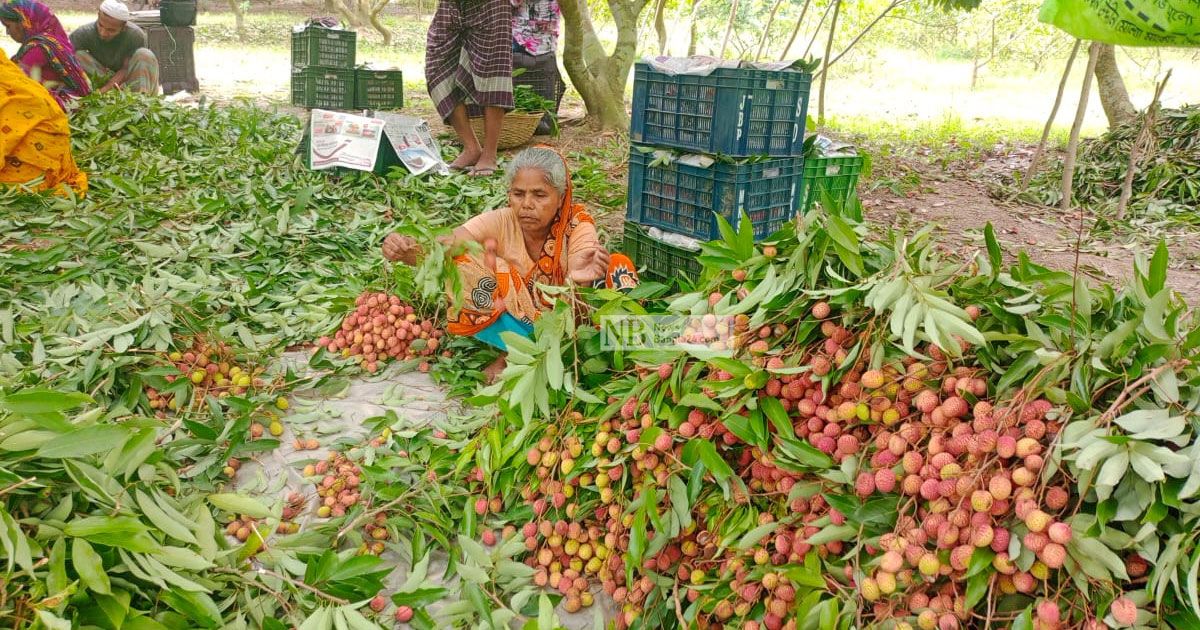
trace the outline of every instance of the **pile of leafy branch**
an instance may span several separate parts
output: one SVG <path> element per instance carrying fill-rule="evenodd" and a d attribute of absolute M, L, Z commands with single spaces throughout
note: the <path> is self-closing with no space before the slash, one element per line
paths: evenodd
<path fill-rule="evenodd" d="M 381 267 L 377 245 L 391 229 L 427 236 L 501 200 L 499 184 L 413 178 L 398 170 L 386 179 L 356 174 L 337 179 L 305 169 L 294 153 L 302 127 L 296 119 L 247 106 L 189 109 L 134 95 L 114 94 L 91 99 L 72 119 L 77 161 L 91 177 L 87 198 L 31 196 L 5 190 L 0 225 L 0 385 L 0 479 L 6 574 L 0 599 L 0 623 L 16 626 L 140 628 L 299 626 L 319 604 L 361 602 L 379 590 L 379 573 L 346 555 L 327 558 L 331 533 L 316 527 L 260 552 L 261 538 L 230 548 L 214 519 L 214 505 L 223 513 L 278 518 L 278 507 L 222 491 L 224 462 L 274 448 L 278 440 L 249 441 L 248 428 L 292 388 L 321 384 L 278 369 L 272 385 L 164 419 L 153 417 L 145 391 L 166 388 L 166 352 L 184 348 L 194 335 L 229 342 L 243 362 L 264 365 L 289 345 L 310 341 L 336 326 L 358 292 L 368 284 L 408 294 L 426 314 L 437 310 L 442 284 L 438 277 Z M 352 605 L 327 616 L 328 622 L 362 624 Z M 251 572 L 251 557 L 271 559 L 266 573 Z"/>
<path fill-rule="evenodd" d="M 828 302 L 859 341 L 832 368 L 830 380 L 860 366 L 900 361 L 933 344 L 949 348 L 955 334 L 974 340 L 961 364 L 994 377 L 989 399 L 1041 396 L 1057 408 L 1066 425 L 1045 460 L 1045 475 L 1073 486 L 1072 524 L 1081 540 L 1064 571 L 1048 574 L 1043 591 L 1059 593 L 1070 622 L 1104 617 L 1119 592 L 1135 600 L 1141 627 L 1200 627 L 1196 585 L 1200 568 L 1199 333 L 1183 302 L 1165 286 L 1166 249 L 1137 264 L 1135 281 L 1119 292 L 1035 265 L 1022 256 L 1008 269 L 989 231 L 986 252 L 969 261 L 940 259 L 927 233 L 875 241 L 858 213 L 814 212 L 764 246 L 744 227 L 703 248 L 704 278 L 686 295 L 649 283 L 629 295 L 593 290 L 539 320 L 534 340 L 515 342 L 503 380 L 471 400 L 476 412 L 427 428 L 390 415 L 368 420 L 371 442 L 333 445 L 360 468 L 365 503 L 292 534 L 273 534 L 285 506 L 280 498 L 232 493 L 221 474 L 226 462 L 276 447 L 274 439 L 249 440 L 247 429 L 294 389 L 315 398 L 337 386 L 339 364 L 318 351 L 310 378 L 278 368 L 268 388 L 206 402 L 199 410 L 159 419 L 147 406 L 146 388 L 165 386 L 164 354 L 195 334 L 226 341 L 246 360 L 261 363 L 333 329 L 364 287 L 407 296 L 426 314 L 436 314 L 443 279 L 430 267 L 412 272 L 379 267 L 377 243 L 392 228 L 425 238 L 502 199 L 498 182 L 360 175 L 335 178 L 305 170 L 293 154 L 302 127 L 295 119 L 245 107 L 186 109 L 118 93 L 92 99 L 74 121 L 77 156 L 93 182 L 85 200 L 4 194 L 0 234 L 0 314 L 0 545 L 3 549 L 0 623 L 16 627 L 356 629 L 377 627 L 365 604 L 382 591 L 392 568 L 373 554 L 361 554 L 364 522 L 384 523 L 389 548 L 411 566 L 406 582 L 388 591 L 394 606 L 408 606 L 415 627 L 529 624 L 552 629 L 558 596 L 539 591 L 539 559 L 516 526 L 546 521 L 574 536 L 617 537 L 604 549 L 630 571 L 613 572 L 603 587 L 638 589 L 645 607 L 622 609 L 621 623 L 635 627 L 690 627 L 720 620 L 734 580 L 767 578 L 760 573 L 691 576 L 685 584 L 645 563 L 678 536 L 709 536 L 703 546 L 751 552 L 790 517 L 791 496 L 761 492 L 742 482 L 744 454 L 756 452 L 772 464 L 791 461 L 799 489 L 840 508 L 842 525 L 826 514 L 812 545 L 839 543 L 779 569 L 804 595 L 782 601 L 797 627 L 851 628 L 867 613 L 855 589 L 897 511 L 879 511 L 887 492 L 864 501 L 854 487 L 855 456 L 836 466 L 797 442 L 764 389 L 774 374 L 805 375 L 813 369 L 805 355 L 824 325 L 809 316 L 818 301 Z M 601 315 L 708 314 L 707 308 L 771 330 L 769 356 L 721 356 L 693 348 L 635 352 L 606 349 L 597 324 Z M 612 452 L 597 433 L 631 398 L 647 405 L 650 427 Z M 997 567 L 974 559 L 963 600 L 988 607 L 1004 584 Z M 724 446 L 678 432 L 694 411 L 725 427 Z M 1005 594 L 1003 617 L 1024 628 L 1044 611 L 1026 596 Z M 665 436 L 681 455 L 660 483 L 644 456 Z M 244 542 L 230 542 L 218 520 L 238 514 L 262 523 Z M 528 460 L 546 441 L 573 461 Z M 604 505 L 613 531 L 582 527 Z M 429 577 L 433 558 L 447 559 L 447 583 Z M 978 306 L 984 314 L 971 326 L 955 304 Z M 1017 544 L 1013 561 L 1030 571 L 1035 559 Z M 596 482 L 601 467 L 621 473 L 606 489 Z M 1132 583 L 1122 561 L 1144 563 L 1142 577 Z M 733 612 L 746 621 L 765 617 L 764 607 Z M 446 370 L 462 369 L 460 359 L 439 359 Z"/>
<path fill-rule="evenodd" d="M 1170 217 L 1180 223 L 1195 223 L 1200 220 L 1195 211 L 1200 205 L 1200 106 L 1186 106 L 1178 109 L 1163 109 L 1157 115 L 1154 127 L 1154 143 L 1142 156 L 1134 175 L 1128 216 L 1132 218 L 1149 214 Z M 1082 144 L 1076 169 L 1074 194 L 1078 202 L 1102 211 L 1111 212 L 1115 209 L 1129 164 L 1130 152 L 1144 125 L 1144 112 L 1136 118 Z M 1022 196 L 1026 200 L 1053 206 L 1061 201 L 1062 163 L 1058 162 L 1055 168 L 1048 169 L 1035 176 Z"/>
<path fill-rule="evenodd" d="M 1062 516 L 1076 531 L 1062 571 L 1047 571 L 1028 546 L 1037 542 L 1018 524 L 1002 563 L 990 549 L 938 561 L 959 564 L 967 577 L 942 586 L 939 597 L 951 597 L 937 614 L 939 627 L 977 627 L 974 623 L 1010 623 L 1015 627 L 1121 627 L 1135 611 L 1137 627 L 1190 628 L 1200 623 L 1196 586 L 1200 567 L 1200 466 L 1195 465 L 1200 433 L 1197 421 L 1200 332 L 1182 300 L 1166 287 L 1167 250 L 1137 262 L 1135 282 L 1123 290 L 1093 286 L 1020 257 L 1015 267 L 1003 268 L 1000 246 L 988 229 L 987 252 L 968 262 L 939 258 L 927 233 L 871 242 L 859 217 L 810 213 L 795 234 L 777 234 L 772 254 L 751 242 L 749 229 L 704 246 L 705 278 L 694 293 L 670 296 L 663 286 L 642 285 L 635 296 L 596 295 L 591 321 L 573 323 L 568 310 L 539 321 L 534 342 L 515 340 L 504 380 L 486 393 L 504 412 L 463 451 L 479 469 L 476 496 L 502 496 L 504 507 L 486 521 L 523 525 L 529 564 L 553 582 L 562 551 L 542 522 L 608 533 L 600 544 L 619 561 L 606 563 L 592 577 L 622 602 L 621 627 L 768 627 L 788 620 L 803 628 L 854 628 L 873 617 L 883 627 L 913 627 L 925 605 L 898 595 L 937 578 L 903 577 L 896 596 L 864 590 L 889 537 L 912 535 L 895 529 L 915 498 L 861 484 L 869 453 L 894 448 L 886 441 L 842 460 L 840 466 L 798 446 L 790 424 L 804 422 L 780 411 L 769 382 L 791 375 L 819 374 L 813 348 L 823 348 L 813 305 L 825 299 L 855 336 L 822 383 L 839 383 L 846 374 L 878 369 L 898 359 L 939 362 L 921 343 L 950 347 L 956 336 L 975 340 L 950 364 L 990 380 L 986 398 L 1007 405 L 1044 396 L 1062 424 L 1035 483 L 1042 489 L 1054 482 L 1071 488 L 1070 510 Z M 599 316 L 647 314 L 745 316 L 771 347 L 729 357 L 703 348 L 603 351 Z M 794 501 L 816 497 L 839 508 L 840 516 L 801 521 Z M 764 478 L 760 467 L 795 479 L 790 493 L 752 486 Z M 1034 571 L 1041 596 L 1012 590 L 1011 571 Z M 773 536 L 799 544 L 806 526 L 812 550 L 800 563 Z M 722 437 L 692 433 L 697 420 L 717 423 Z M 957 305 L 971 305 L 982 313 L 972 326 Z M 760 598 L 782 582 L 796 595 Z"/>

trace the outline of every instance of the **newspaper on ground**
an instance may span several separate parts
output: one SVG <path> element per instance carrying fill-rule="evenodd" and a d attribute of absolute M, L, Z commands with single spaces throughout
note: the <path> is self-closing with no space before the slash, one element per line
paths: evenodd
<path fill-rule="evenodd" d="M 857 148 L 851 144 L 838 141 L 818 134 L 812 142 L 812 149 L 816 155 L 823 157 L 852 157 L 858 155 Z"/>
<path fill-rule="evenodd" d="M 385 123 L 382 119 L 359 116 L 347 113 L 313 109 L 310 122 L 310 165 L 313 170 L 322 170 L 340 167 L 364 171 L 374 171 Z"/>
<path fill-rule="evenodd" d="M 419 175 L 432 170 L 442 175 L 449 175 L 448 165 L 442 160 L 440 148 L 425 120 L 400 114 L 379 112 L 376 116 L 385 121 L 385 134 L 399 158 L 413 175 Z"/>

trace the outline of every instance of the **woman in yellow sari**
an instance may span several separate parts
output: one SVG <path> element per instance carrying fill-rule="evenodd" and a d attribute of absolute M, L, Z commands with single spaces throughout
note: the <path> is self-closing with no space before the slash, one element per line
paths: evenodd
<path fill-rule="evenodd" d="M 85 194 L 87 189 L 87 176 L 79 171 L 71 154 L 70 131 L 67 117 L 54 98 L 41 84 L 30 78 L 13 62 L 0 53 L 0 185 L 16 185 L 33 192 L 49 190 L 64 195 L 69 188 L 79 195 Z"/>
<path fill-rule="evenodd" d="M 573 203 L 571 181 L 565 160 L 553 149 L 535 146 L 516 155 L 508 169 L 509 206 L 477 215 L 455 230 L 447 243 L 475 241 L 485 245 L 482 257 L 463 255 L 456 260 L 462 281 L 461 311 L 448 325 L 449 333 L 473 336 L 505 351 L 500 332 L 508 331 L 531 335 L 534 321 L 540 312 L 551 308 L 555 300 L 538 289 L 538 285 L 564 286 L 568 280 L 578 285 L 603 286 L 624 290 L 637 286 L 636 268 L 625 255 L 607 252 L 600 243 L 593 219 L 581 205 Z M 421 251 L 414 239 L 391 233 L 382 244 L 385 258 L 415 265 Z M 503 366 L 503 357 L 486 371 L 492 376 Z"/>

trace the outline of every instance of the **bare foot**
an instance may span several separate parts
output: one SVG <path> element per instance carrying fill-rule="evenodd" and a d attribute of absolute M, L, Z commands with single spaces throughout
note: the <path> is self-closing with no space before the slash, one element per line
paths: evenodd
<path fill-rule="evenodd" d="M 482 149 L 476 148 L 472 150 L 464 149 L 456 159 L 451 163 L 450 168 L 455 170 L 466 171 L 471 170 L 472 167 L 476 166 L 482 154 Z"/>
<path fill-rule="evenodd" d="M 506 359 L 505 355 L 501 355 L 493 362 L 484 368 L 483 373 L 486 384 L 493 384 L 495 381 L 506 367 Z"/>
<path fill-rule="evenodd" d="M 485 156 L 481 150 L 480 154 L 474 162 L 472 173 L 482 176 L 489 176 L 495 173 L 498 169 L 498 163 L 497 156 L 493 153 Z"/>

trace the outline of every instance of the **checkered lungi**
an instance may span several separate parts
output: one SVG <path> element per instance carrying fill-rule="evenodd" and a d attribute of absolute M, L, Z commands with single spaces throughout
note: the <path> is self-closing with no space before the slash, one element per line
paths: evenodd
<path fill-rule="evenodd" d="M 513 70 L 511 0 L 440 0 L 427 36 L 426 61 L 426 81 L 431 98 L 443 120 L 448 119 L 454 108 L 461 103 L 513 109 L 512 76 Z"/>

